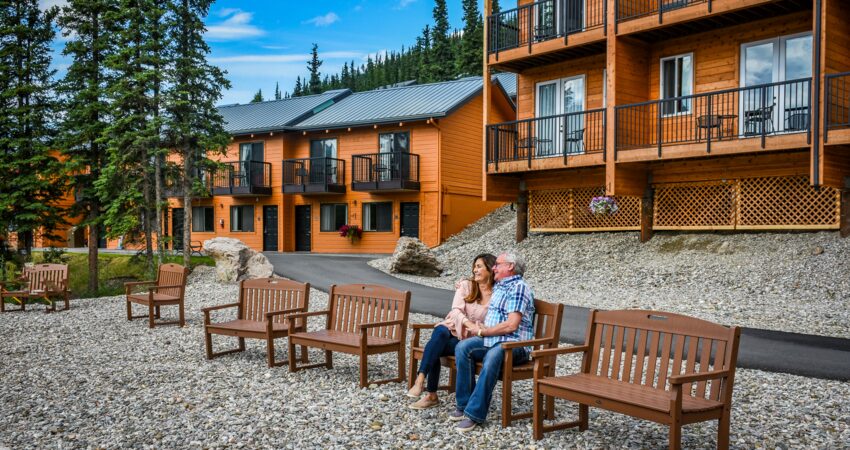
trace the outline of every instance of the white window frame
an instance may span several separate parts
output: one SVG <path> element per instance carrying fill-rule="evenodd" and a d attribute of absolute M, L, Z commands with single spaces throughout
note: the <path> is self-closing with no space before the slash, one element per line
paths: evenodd
<path fill-rule="evenodd" d="M 686 96 L 691 96 L 695 95 L 695 77 L 696 79 L 695 61 L 693 52 L 681 54 L 660 58 L 659 63 L 659 74 L 660 78 L 659 83 L 659 102 L 658 107 L 661 108 L 663 100 L 664 101 L 668 99 L 663 96 L 665 91 L 664 76 L 664 62 L 667 61 L 672 60 L 676 61 L 676 70 L 681 72 L 681 64 L 678 62 L 679 58 L 690 58 L 691 66 L 691 88 L 690 93 Z M 693 101 L 689 100 L 689 111 L 679 111 L 672 113 L 662 114 L 662 117 L 670 117 L 682 115 L 688 115 L 693 113 L 692 109 Z M 681 90 L 679 89 L 674 89 L 674 92 Z M 674 77 L 677 81 L 679 77 Z"/>

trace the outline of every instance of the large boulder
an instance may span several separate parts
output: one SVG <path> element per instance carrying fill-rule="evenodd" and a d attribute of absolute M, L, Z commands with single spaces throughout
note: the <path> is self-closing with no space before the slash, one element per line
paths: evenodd
<path fill-rule="evenodd" d="M 272 277 L 274 273 L 273 267 L 265 255 L 250 248 L 238 239 L 218 237 L 203 242 L 203 248 L 205 253 L 216 261 L 216 277 L 218 281 L 230 283 L 252 278 L 261 278 Z"/>
<path fill-rule="evenodd" d="M 441 265 L 429 248 L 423 243 L 419 239 L 407 237 L 401 237 L 398 241 L 391 260 L 390 271 L 396 273 L 402 273 L 433 277 L 439 276 L 443 270 Z"/>

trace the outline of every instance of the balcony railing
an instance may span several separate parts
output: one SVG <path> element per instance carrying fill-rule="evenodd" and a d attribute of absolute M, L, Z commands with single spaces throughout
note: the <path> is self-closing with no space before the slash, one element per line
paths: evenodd
<path fill-rule="evenodd" d="M 488 163 L 495 163 L 498 170 L 498 162 L 527 161 L 530 169 L 532 160 L 562 156 L 566 165 L 568 156 L 604 152 L 606 140 L 605 133 L 606 112 L 604 108 L 557 115 L 488 125 L 487 130 Z"/>
<path fill-rule="evenodd" d="M 533 43 L 545 41 L 604 26 L 606 20 L 607 0 L 541 0 L 536 2 L 489 16 L 488 48 L 490 53 L 494 53 L 524 46 L 530 47 Z"/>
<path fill-rule="evenodd" d="M 687 6 L 700 3 L 710 2 L 712 0 L 617 0 L 617 9 L 616 13 L 617 21 L 620 22 L 656 14 L 659 14 L 659 21 L 661 21 L 664 13 L 670 11 Z"/>
<path fill-rule="evenodd" d="M 616 151 L 657 146 L 659 157 L 665 144 L 705 143 L 707 152 L 711 151 L 712 142 L 746 138 L 761 138 L 761 148 L 765 147 L 766 136 L 787 133 L 810 132 L 810 118 L 811 78 L 793 80 L 746 87 L 620 106 L 616 107 Z"/>
<path fill-rule="evenodd" d="M 825 122 L 824 141 L 828 142 L 829 131 L 832 130 L 850 128 L 850 72 L 831 74 L 825 75 Z"/>
<path fill-rule="evenodd" d="M 247 196 L 252 195 L 271 195 L 271 164 L 266 162 L 252 161 L 231 161 L 222 163 L 223 167 L 213 169 L 211 176 L 212 194 L 217 195 Z"/>
<path fill-rule="evenodd" d="M 345 161 L 340 159 L 325 157 L 290 159 L 283 161 L 283 192 L 292 194 L 327 193 L 345 193 Z"/>
<path fill-rule="evenodd" d="M 352 189 L 356 191 L 412 190 L 419 190 L 420 186 L 419 179 L 419 155 L 403 152 L 380 153 L 353 155 L 352 160 Z"/>

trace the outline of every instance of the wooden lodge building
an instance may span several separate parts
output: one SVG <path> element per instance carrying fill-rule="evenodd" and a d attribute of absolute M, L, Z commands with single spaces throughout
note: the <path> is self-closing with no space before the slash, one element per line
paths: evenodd
<path fill-rule="evenodd" d="M 215 237 L 235 237 L 256 250 L 358 253 L 392 253 L 400 236 L 417 237 L 432 248 L 502 203 L 482 201 L 483 104 L 483 82 L 479 76 L 449 82 L 402 86 L 355 93 L 348 90 L 329 91 L 322 94 L 219 108 L 232 139 L 226 154 L 218 159 L 227 165 L 208 176 L 211 197 L 193 200 L 192 240 L 201 241 Z M 502 122 L 516 118 L 509 77 L 494 78 L 488 101 L 491 116 Z M 183 222 L 182 200 L 179 192 L 172 192 L 166 229 L 179 241 Z M 346 224 L 361 227 L 363 236 L 355 241 L 341 236 L 337 229 Z"/>
<path fill-rule="evenodd" d="M 850 4 L 838 0 L 519 0 L 516 8 L 493 14 L 485 1 L 486 70 L 517 73 L 517 120 L 503 121 L 490 105 L 485 106 L 485 201 L 518 201 L 518 237 L 526 231 L 575 231 L 640 230 L 645 241 L 653 230 L 841 229 L 844 235 L 850 233 L 850 87 Z M 587 209 L 592 196 L 615 195 L 621 211 L 610 217 L 593 217 Z"/>

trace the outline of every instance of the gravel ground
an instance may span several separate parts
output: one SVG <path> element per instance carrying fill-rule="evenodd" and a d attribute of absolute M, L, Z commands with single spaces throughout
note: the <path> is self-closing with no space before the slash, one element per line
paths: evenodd
<path fill-rule="evenodd" d="M 837 232 L 799 233 L 657 233 L 648 243 L 640 244 L 635 232 L 566 234 L 560 233 L 533 233 L 523 242 L 515 244 L 515 215 L 507 206 L 490 214 L 433 250 L 446 270 L 441 277 L 432 278 L 393 274 L 401 278 L 435 287 L 452 289 L 455 281 L 469 273 L 473 256 L 483 252 L 499 253 L 509 248 L 524 256 L 527 262 L 526 276 L 534 290 L 536 297 L 572 305 L 603 309 L 642 308 L 682 313 L 723 324 L 838 337 L 850 338 L 850 239 L 841 239 Z M 388 272 L 390 257 L 369 262 L 372 266 Z"/>
<path fill-rule="evenodd" d="M 47 315 L 38 310 L 0 315 L 3 344 L 0 350 L 0 408 L 3 418 L 0 428 L 0 449 L 81 448 L 567 448 L 660 448 L 666 445 L 667 428 L 592 408 L 590 430 L 580 434 L 574 430 L 556 431 L 537 443 L 531 437 L 530 420 L 518 421 L 514 427 L 503 429 L 497 423 L 501 389 L 495 389 L 489 425 L 461 437 L 446 419 L 453 406 L 451 394 L 440 407 L 423 412 L 407 409 L 406 385 L 390 384 L 363 390 L 357 387 L 358 360 L 346 355 L 336 355 L 334 370 L 314 369 L 290 374 L 286 368 L 266 368 L 264 343 L 248 340 L 248 352 L 205 361 L 200 307 L 232 302 L 236 297 L 236 286 L 217 284 L 210 269 L 200 268 L 192 275 L 187 293 L 187 328 L 165 326 L 149 331 L 144 320 L 125 321 L 123 297 L 113 297 L 73 301 L 71 311 Z M 850 383 L 830 381 L 741 369 L 736 380 L 732 426 L 733 448 L 850 448 Z M 713 423 L 684 427 L 684 448 L 714 448 L 716 427 Z M 395 366 L 395 357 L 370 357 L 372 377 L 390 376 Z M 519 383 L 515 390 L 515 407 L 531 407 L 530 382 Z M 315 290 L 311 291 L 311 311 L 326 307 L 327 295 Z M 559 418 L 570 417 L 576 407 L 562 403 Z M 558 371 L 576 370 L 575 363 L 561 358 Z M 435 322 L 436 317 L 412 314 L 410 322 Z M 176 311 L 163 308 L 164 318 L 174 317 Z M 220 338 L 217 344 L 233 345 L 236 341 Z"/>

